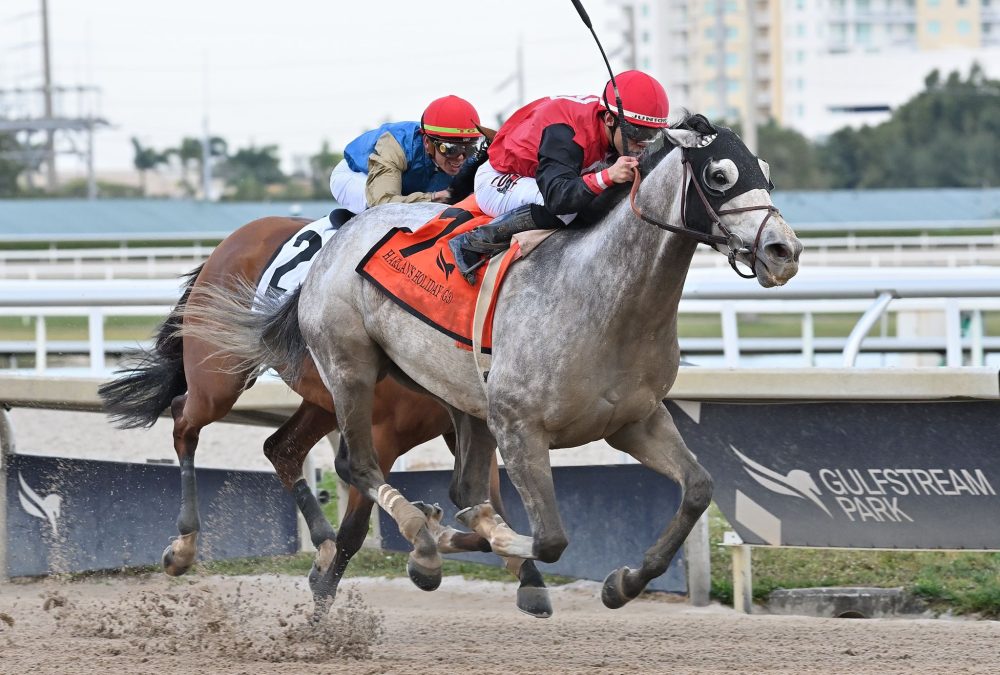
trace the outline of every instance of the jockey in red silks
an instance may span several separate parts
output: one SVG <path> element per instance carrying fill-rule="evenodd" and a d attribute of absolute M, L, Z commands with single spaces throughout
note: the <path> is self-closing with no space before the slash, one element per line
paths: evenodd
<path fill-rule="evenodd" d="M 630 124 L 625 135 L 619 121 L 614 90 L 609 80 L 602 96 L 556 96 L 539 99 L 519 109 L 501 127 L 489 148 L 489 161 L 478 169 L 475 179 L 475 194 L 480 209 L 496 219 L 454 239 L 449 243 L 460 271 L 474 285 L 475 277 L 471 271 L 483 254 L 490 255 L 506 248 L 514 234 L 531 229 L 566 227 L 576 214 L 611 184 L 631 182 L 641 152 L 666 128 L 669 106 L 666 93 L 658 81 L 643 72 L 631 70 L 616 76 L 624 116 Z M 609 167 L 598 171 L 595 165 L 609 163 Z"/>

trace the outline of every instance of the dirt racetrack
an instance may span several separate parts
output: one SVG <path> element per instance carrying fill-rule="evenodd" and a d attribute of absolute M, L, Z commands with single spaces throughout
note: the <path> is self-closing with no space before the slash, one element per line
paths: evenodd
<path fill-rule="evenodd" d="M 580 582 L 553 590 L 555 617 L 542 621 L 520 614 L 513 606 L 514 584 L 447 579 L 435 593 L 420 592 L 406 579 L 352 579 L 345 581 L 331 617 L 315 628 L 306 622 L 308 593 L 303 580 L 285 576 L 168 578 L 159 574 L 138 578 L 102 578 L 65 584 L 53 580 L 0 585 L 0 672 L 5 674 L 232 673 L 408 673 L 693 673 L 1000 673 L 1000 623 L 988 621 L 819 619 L 738 614 L 719 605 L 698 610 L 658 594 L 640 599 L 613 612 L 600 605 L 598 583 Z"/>

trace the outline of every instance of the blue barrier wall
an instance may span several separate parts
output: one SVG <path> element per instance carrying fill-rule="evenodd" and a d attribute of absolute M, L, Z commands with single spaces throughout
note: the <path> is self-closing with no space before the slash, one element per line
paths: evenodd
<path fill-rule="evenodd" d="M 681 490 L 675 483 L 641 466 L 636 465 L 608 466 L 553 467 L 553 473 L 560 514 L 571 543 L 558 562 L 551 564 L 538 563 L 539 569 L 544 573 L 601 581 L 614 569 L 623 565 L 638 567 L 647 548 L 653 544 L 679 506 Z M 409 500 L 440 504 L 445 513 L 443 522 L 454 525 L 457 510 L 447 495 L 452 471 L 412 471 L 392 474 L 389 480 Z M 501 489 L 509 524 L 521 534 L 530 534 L 527 517 L 519 498 L 505 471 L 501 470 Z M 682 548 L 665 574 L 650 584 L 649 589 L 681 593 L 688 592 Z M 408 551 L 411 547 L 400 534 L 394 521 L 380 510 L 380 523 L 384 549 Z M 453 554 L 446 557 L 499 565 L 501 560 L 493 554 Z"/>
<path fill-rule="evenodd" d="M 159 564 L 162 551 L 177 532 L 175 522 L 180 503 L 180 474 L 176 466 L 134 464 L 10 454 L 6 459 L 8 576 L 38 575 L 53 572 L 71 572 L 153 564 Z M 217 559 L 293 553 L 298 549 L 295 503 L 272 473 L 199 469 L 197 477 L 202 533 L 199 539 L 199 559 Z"/>

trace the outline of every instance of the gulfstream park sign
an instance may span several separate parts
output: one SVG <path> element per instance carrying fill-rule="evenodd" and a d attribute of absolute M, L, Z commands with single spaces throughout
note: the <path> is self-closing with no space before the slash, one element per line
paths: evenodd
<path fill-rule="evenodd" d="M 683 437 L 716 481 L 715 500 L 746 543 L 777 545 L 847 547 L 1000 549 L 1000 534 L 993 525 L 1000 517 L 1000 462 L 992 433 L 983 433 L 994 426 L 1000 409 L 997 402 L 942 403 L 724 404 L 669 404 Z"/>

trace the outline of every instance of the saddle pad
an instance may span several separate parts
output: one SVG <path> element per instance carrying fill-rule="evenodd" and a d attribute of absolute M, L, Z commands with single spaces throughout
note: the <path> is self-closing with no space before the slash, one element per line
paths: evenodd
<path fill-rule="evenodd" d="M 461 202 L 444 210 L 441 214 L 413 232 L 403 228 L 393 228 L 369 251 L 356 268 L 359 274 L 379 288 L 404 310 L 455 340 L 458 346 L 471 350 L 473 345 L 472 333 L 475 308 L 486 266 L 477 269 L 477 283 L 473 287 L 458 273 L 453 253 L 447 245 L 450 239 L 492 219 L 478 209 L 473 195 Z M 491 354 L 493 313 L 497 294 L 504 276 L 511 263 L 521 257 L 519 245 L 515 242 L 504 254 L 492 297 L 480 300 L 490 302 L 481 342 L 481 353 Z"/>
<path fill-rule="evenodd" d="M 275 252 L 258 282 L 255 303 L 265 296 L 281 297 L 293 291 L 302 284 L 316 254 L 329 240 L 340 226 L 333 224 L 328 216 L 307 224 L 282 244 Z"/>

